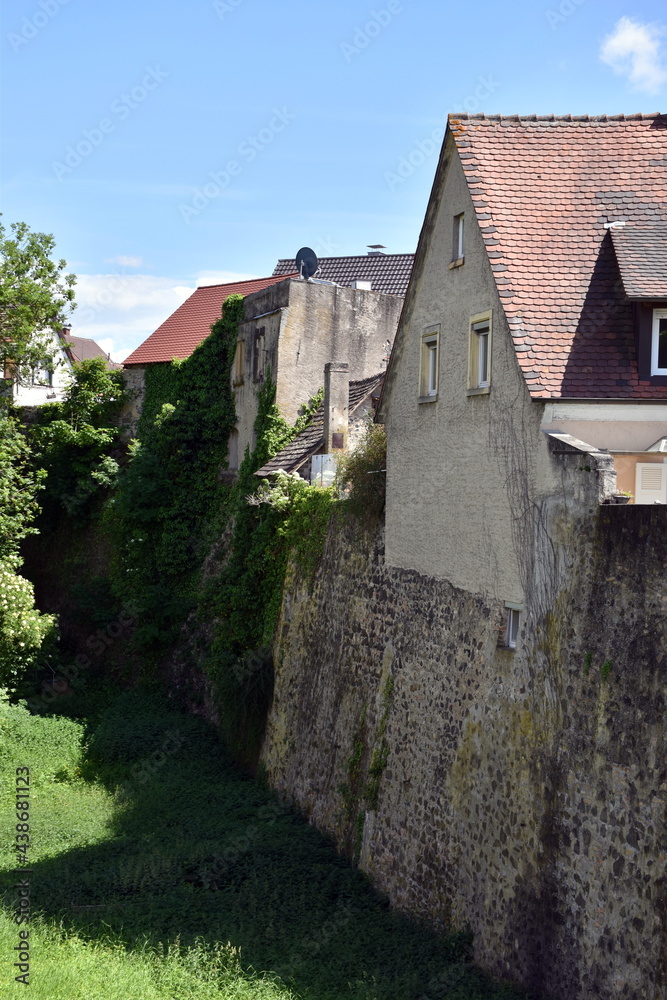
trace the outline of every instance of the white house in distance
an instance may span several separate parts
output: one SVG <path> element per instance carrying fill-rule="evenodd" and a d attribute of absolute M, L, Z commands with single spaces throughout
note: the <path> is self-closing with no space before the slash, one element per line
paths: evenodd
<path fill-rule="evenodd" d="M 92 339 L 72 336 L 70 326 L 64 326 L 58 335 L 52 334 L 54 353 L 53 362 L 33 370 L 31 381 L 26 384 L 12 383 L 12 394 L 14 405 L 31 407 L 62 400 L 73 369 L 73 364 L 90 358 L 101 357 L 105 359 L 109 368 L 119 369 L 123 366 L 111 360 L 109 355 Z M 11 380 L 12 376 L 10 371 L 5 371 L 5 380 Z"/>

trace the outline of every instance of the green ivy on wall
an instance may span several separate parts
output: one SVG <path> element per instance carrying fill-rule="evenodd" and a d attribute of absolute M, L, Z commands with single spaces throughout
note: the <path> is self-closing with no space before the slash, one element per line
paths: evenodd
<path fill-rule="evenodd" d="M 244 299 L 235 295 L 224 302 L 221 319 L 213 326 L 211 334 L 187 360 L 148 366 L 142 415 L 129 462 L 106 513 L 115 539 L 114 588 L 118 598 L 134 607 L 137 618 L 136 641 L 149 668 L 184 639 L 183 625 L 204 626 L 211 640 L 200 662 L 213 684 L 216 706 L 228 739 L 243 758 L 257 744 L 271 693 L 273 670 L 270 653 L 289 554 L 292 550 L 304 570 L 312 574 L 319 558 L 334 499 L 333 492 L 293 481 L 288 504 L 279 505 L 247 503 L 261 483 L 254 474 L 309 423 L 321 400 L 321 393 L 312 399 L 293 428 L 283 419 L 275 402 L 275 386 L 269 372 L 258 394 L 254 451 L 246 452 L 233 486 L 221 474 L 228 462 L 228 439 L 236 421 L 231 374 Z M 202 581 L 202 567 L 213 546 L 228 536 L 221 572 Z"/>

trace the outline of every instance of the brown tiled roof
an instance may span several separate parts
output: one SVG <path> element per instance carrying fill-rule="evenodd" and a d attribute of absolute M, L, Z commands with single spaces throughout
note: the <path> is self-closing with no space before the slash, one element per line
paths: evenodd
<path fill-rule="evenodd" d="M 324 405 L 322 404 L 315 413 L 309 426 L 291 441 L 254 475 L 264 478 L 279 471 L 292 472 L 296 470 L 312 455 L 317 453 L 324 445 Z M 351 419 L 355 410 L 370 395 L 379 393 L 385 377 L 385 372 L 360 380 L 354 380 L 349 382 L 349 395 L 348 414 Z"/>
<path fill-rule="evenodd" d="M 332 281 L 343 286 L 350 286 L 353 280 L 365 280 L 371 282 L 371 290 L 379 292 L 404 296 L 408 285 L 415 254 L 380 254 L 321 258 L 319 260 L 320 269 L 317 274 L 318 279 Z M 284 276 L 295 271 L 295 262 L 293 258 L 279 260 L 273 273 Z"/>
<path fill-rule="evenodd" d="M 625 293 L 630 299 L 667 299 L 667 224 L 661 224 L 646 226 L 628 223 L 621 227 L 612 227 L 611 234 Z"/>
<path fill-rule="evenodd" d="M 119 369 L 123 366 L 113 361 L 112 361 L 107 353 L 92 339 L 75 336 L 68 333 L 63 333 L 62 336 L 67 346 L 70 359 L 74 362 L 78 362 L 95 358 L 102 357 L 107 361 L 107 367 L 113 369 Z"/>
<path fill-rule="evenodd" d="M 493 116 L 456 114 L 448 116 L 519 359 L 531 393 L 537 397 L 666 397 L 667 389 L 638 379 L 631 306 L 624 295 L 607 223 L 626 220 L 644 227 L 667 223 L 667 115 L 601 116 Z"/>
<path fill-rule="evenodd" d="M 229 296 L 238 294 L 244 296 L 264 289 L 280 281 L 284 278 L 272 276 L 239 282 L 200 287 L 124 361 L 125 365 L 141 364 L 170 361 L 174 358 L 183 359 L 189 357 L 195 349 L 209 334 L 213 323 L 220 318 L 223 303 Z"/>

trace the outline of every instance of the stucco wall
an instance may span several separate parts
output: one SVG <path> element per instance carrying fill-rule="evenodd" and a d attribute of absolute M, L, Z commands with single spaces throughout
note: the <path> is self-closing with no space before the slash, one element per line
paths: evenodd
<path fill-rule="evenodd" d="M 498 628 L 505 610 L 493 598 L 384 563 L 382 540 L 332 531 L 313 588 L 293 576 L 286 589 L 275 652 L 276 688 L 262 755 L 271 783 L 289 796 L 351 856 L 360 847 L 360 863 L 398 908 L 437 925 L 471 926 L 478 960 L 495 973 L 522 981 L 545 997 L 663 1000 L 667 993 L 667 893 L 665 889 L 667 785 L 665 703 L 667 676 L 665 603 L 667 599 L 665 508 L 598 506 L 599 474 L 575 452 L 550 457 L 558 490 L 538 506 L 532 548 L 537 557 L 516 653 L 497 648 Z M 382 761 L 383 739 L 387 744 L 374 804 L 369 785 L 373 761 Z M 352 765 L 361 748 L 361 766 Z"/>
<path fill-rule="evenodd" d="M 65 354 L 60 339 L 54 335 L 50 335 L 50 345 L 53 352 L 53 371 L 51 385 L 30 383 L 18 385 L 14 384 L 12 397 L 15 405 L 21 407 L 28 406 L 32 407 L 63 400 L 65 389 L 71 378 L 72 372 L 72 366 Z"/>
<path fill-rule="evenodd" d="M 540 492 L 547 494 L 554 488 L 546 458 L 546 441 L 539 429 L 542 405 L 531 400 L 517 362 L 486 251 L 458 157 L 451 151 L 435 219 L 426 223 L 428 247 L 398 338 L 384 405 L 388 438 L 387 479 L 386 551 L 388 564 L 445 579 L 460 588 L 518 602 L 524 599 L 527 576 L 522 562 L 532 505 Z M 488 394 L 467 396 L 469 317 L 492 309 L 491 389 Z M 438 401 L 419 403 L 419 368 L 421 335 L 433 324 L 440 324 Z M 453 216 L 465 212 L 465 265 L 451 269 Z"/>
<path fill-rule="evenodd" d="M 622 492 L 628 491 L 634 495 L 630 502 L 634 504 L 634 496 L 636 489 L 636 463 L 655 464 L 665 464 L 665 455 L 658 453 L 639 452 L 634 454 L 614 455 L 614 462 L 617 473 L 617 491 Z"/>
<path fill-rule="evenodd" d="M 243 384 L 234 386 L 240 457 L 248 445 L 253 446 L 253 426 L 257 410 L 257 391 L 261 384 L 253 380 L 252 344 L 256 330 L 264 327 L 264 344 L 265 358 L 276 384 L 276 402 L 286 420 L 294 424 L 302 405 L 323 386 L 325 364 L 332 361 L 349 362 L 351 379 L 362 379 L 381 372 L 386 365 L 386 341 L 393 343 L 402 302 L 401 297 L 368 291 L 296 280 L 286 280 L 247 297 L 244 304 L 244 319 L 238 333 L 245 346 L 245 372 Z"/>

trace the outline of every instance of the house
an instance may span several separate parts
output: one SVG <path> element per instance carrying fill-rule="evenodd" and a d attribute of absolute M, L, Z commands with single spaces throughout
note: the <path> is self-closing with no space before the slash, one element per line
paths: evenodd
<path fill-rule="evenodd" d="M 663 899 L 652 874 L 665 872 L 665 683 L 665 469 L 667 426 L 667 116 L 493 116 L 450 115 L 379 409 L 387 434 L 387 484 L 384 559 L 367 590 L 354 583 L 354 597 L 376 588 L 401 625 L 390 632 L 399 705 L 391 719 L 397 736 L 389 768 L 395 783 L 362 846 L 368 869 L 395 902 L 403 892 L 412 909 L 473 929 L 476 959 L 501 975 L 512 975 L 541 996 L 665 996 Z M 363 634 L 374 636 L 389 618 L 380 607 L 371 626 L 364 603 Z M 635 507 L 611 503 L 620 486 L 635 492 Z M 323 699 L 309 677 L 309 706 Z M 404 831 L 415 813 L 419 819 L 410 841 Z M 318 666 L 322 677 L 332 673 L 329 660 Z M 298 656 L 310 663 L 299 633 Z M 373 688 L 366 686 L 363 704 L 372 704 Z"/>
<path fill-rule="evenodd" d="M 299 278 L 284 280 L 246 298 L 242 322 L 239 327 L 236 361 L 232 379 L 238 423 L 229 440 L 229 468 L 235 470 L 247 449 L 253 450 L 258 391 L 269 373 L 276 384 L 276 403 L 284 418 L 292 425 L 296 420 L 302 406 L 322 388 L 324 367 L 334 359 L 343 358 L 358 379 L 365 380 L 377 375 L 386 365 L 394 337 L 403 300 L 400 296 Z"/>
<path fill-rule="evenodd" d="M 414 254 L 384 254 L 384 247 L 375 244 L 366 255 L 358 255 L 318 258 L 319 268 L 315 277 L 321 280 L 332 281 L 338 285 L 361 288 L 397 295 L 405 296 L 414 260 Z M 294 259 L 280 259 L 274 269 L 273 276 L 286 276 L 294 271 L 295 265 Z"/>
<path fill-rule="evenodd" d="M 209 334 L 212 325 L 220 318 L 223 302 L 232 295 L 246 296 L 282 280 L 282 277 L 269 277 L 238 282 L 201 286 L 180 306 L 133 352 L 125 360 L 123 366 L 126 379 L 128 402 L 121 415 L 121 423 L 131 435 L 136 434 L 145 390 L 145 373 L 147 364 L 169 363 L 174 359 L 184 359 L 190 356 L 195 349 Z"/>
<path fill-rule="evenodd" d="M 118 369 L 122 366 L 110 360 L 110 356 L 92 339 L 71 335 L 71 327 L 67 324 L 59 333 L 52 336 L 53 358 L 47 363 L 34 369 L 30 381 L 19 384 L 12 378 L 11 371 L 5 371 L 5 383 L 10 385 L 13 399 L 15 405 L 32 407 L 46 403 L 61 401 L 71 377 L 73 364 L 88 358 L 101 357 L 105 358 L 108 367 Z"/>
<path fill-rule="evenodd" d="M 290 474 L 297 473 L 308 482 L 320 485 L 331 485 L 335 474 L 337 455 L 348 449 L 353 449 L 361 440 L 379 399 L 384 379 L 384 372 L 359 380 L 349 380 L 349 364 L 344 362 L 331 362 L 325 365 L 323 382 L 324 390 L 323 402 L 314 414 L 311 423 L 254 475 L 262 479 L 283 472 Z"/>
<path fill-rule="evenodd" d="M 122 365 L 112 360 L 109 353 L 104 351 L 93 339 L 75 336 L 71 334 L 71 327 L 67 326 L 63 328 L 62 337 L 64 345 L 72 363 L 77 363 L 86 360 L 97 358 L 105 358 L 107 369 L 116 370 L 122 369 Z"/>
<path fill-rule="evenodd" d="M 130 433 L 135 433 L 143 399 L 146 366 L 189 356 L 210 331 L 211 325 L 219 318 L 223 302 L 230 294 L 244 295 L 243 318 L 239 328 L 235 360 L 231 377 L 238 420 L 229 440 L 229 469 L 235 472 L 247 448 L 254 448 L 254 425 L 257 412 L 258 393 L 269 372 L 276 385 L 276 403 L 287 422 L 294 423 L 302 405 L 321 388 L 325 364 L 340 356 L 348 360 L 357 378 L 364 379 L 376 374 L 386 365 L 402 303 L 401 296 L 360 287 L 346 287 L 327 280 L 303 279 L 295 275 L 284 277 L 280 275 L 240 283 L 200 288 L 124 362 L 131 400 L 121 418 Z"/>
<path fill-rule="evenodd" d="M 464 115 L 450 117 L 380 405 L 388 436 L 386 545 L 388 563 L 448 580 L 470 592 L 491 593 L 519 607 L 526 597 L 528 551 L 533 545 L 530 511 L 562 490 L 557 453 L 570 451 L 599 472 L 602 501 L 621 488 L 636 490 L 635 502 L 667 501 L 667 468 L 661 442 L 667 434 L 667 169 L 667 115 L 541 117 Z"/>

